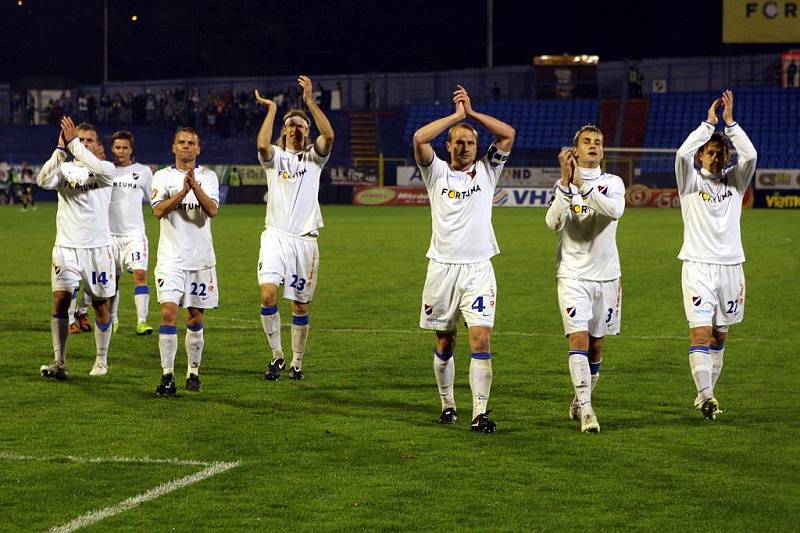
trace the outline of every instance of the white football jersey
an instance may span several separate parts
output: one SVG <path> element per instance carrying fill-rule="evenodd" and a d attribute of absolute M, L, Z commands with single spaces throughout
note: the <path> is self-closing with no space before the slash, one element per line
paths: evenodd
<path fill-rule="evenodd" d="M 466 171 L 451 170 L 449 164 L 435 156 L 428 166 L 418 165 L 423 180 L 426 186 L 431 205 L 432 235 L 427 257 L 441 263 L 474 263 L 489 259 L 500 252 L 491 223 L 494 190 L 510 152 L 502 152 L 492 145 L 486 155 Z"/>
<path fill-rule="evenodd" d="M 718 176 L 714 176 L 706 171 L 695 167 L 694 158 L 696 153 L 711 137 L 715 129 L 713 125 L 704 122 L 689 135 L 677 152 L 675 170 L 684 225 L 684 241 L 678 257 L 683 260 L 704 263 L 733 265 L 744 262 L 745 258 L 741 241 L 740 224 L 742 201 L 755 170 L 757 154 L 753 145 L 742 128 L 736 123 L 725 128 L 725 133 L 732 143 L 738 155 L 736 165 L 726 169 Z"/>
<path fill-rule="evenodd" d="M 601 168 L 589 169 L 579 167 L 578 171 L 584 181 L 580 188 L 571 183 L 568 189 L 563 189 L 559 181 L 555 186 L 553 199 L 545 218 L 547 226 L 560 234 L 557 256 L 557 278 L 569 278 L 592 281 L 610 281 L 621 277 L 621 272 L 616 240 L 617 221 L 623 215 L 625 204 L 625 186 L 620 177 L 602 172 Z"/>
<path fill-rule="evenodd" d="M 157 256 L 157 266 L 164 268 L 178 268 L 183 270 L 196 271 L 215 266 L 216 262 L 211 230 L 211 220 L 202 208 L 193 191 L 190 191 L 182 200 L 179 206 L 160 220 L 160 233 Z M 186 172 L 172 166 L 157 171 L 153 177 L 152 184 L 151 202 L 152 208 L 183 190 Z M 194 169 L 195 178 L 204 192 L 219 206 L 219 185 L 216 173 L 208 168 L 200 166 Z"/>
<path fill-rule="evenodd" d="M 267 176 L 268 186 L 268 196 L 266 212 L 265 225 L 293 235 L 306 235 L 324 227 L 318 197 L 321 173 L 330 156 L 320 156 L 312 143 L 300 152 L 294 153 L 273 145 L 274 153 L 271 161 L 263 161 L 259 153 L 259 161 Z"/>
<path fill-rule="evenodd" d="M 120 236 L 125 235 L 145 235 L 145 228 L 142 210 L 142 201 L 150 199 L 152 179 L 152 173 L 146 165 L 136 163 L 123 167 L 116 166 L 109 213 L 111 234 Z"/>
<path fill-rule="evenodd" d="M 109 206 L 112 189 L 114 167 L 112 163 L 99 160 L 75 138 L 68 144 L 67 149 L 74 157 L 74 161 L 66 163 L 67 151 L 57 148 L 49 159 L 42 167 L 36 179 L 38 186 L 47 190 L 58 190 L 58 204 L 56 226 L 57 232 L 55 245 L 73 248 L 92 248 L 111 245 L 111 238 L 109 226 Z"/>

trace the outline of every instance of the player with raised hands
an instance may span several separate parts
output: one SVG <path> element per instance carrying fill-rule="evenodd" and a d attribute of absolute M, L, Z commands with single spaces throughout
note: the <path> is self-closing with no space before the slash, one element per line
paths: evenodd
<path fill-rule="evenodd" d="M 302 74 L 298 79 L 304 102 L 320 134 L 312 141 L 311 136 L 312 119 L 302 109 L 291 109 L 283 116 L 279 140 L 273 145 L 271 139 L 277 107 L 275 103 L 255 92 L 256 102 L 265 107 L 267 112 L 257 138 L 258 159 L 267 176 L 268 190 L 265 224 L 261 237 L 257 276 L 260 290 L 262 328 L 265 334 L 272 353 L 264 377 L 271 381 L 278 380 L 286 365 L 281 340 L 281 320 L 278 308 L 278 288 L 284 284 L 283 296 L 292 302 L 292 319 L 291 334 L 292 356 L 289 373 L 290 380 L 301 380 L 305 378 L 303 363 L 309 327 L 309 304 L 313 299 L 317 285 L 319 266 L 318 236 L 323 224 L 318 198 L 321 173 L 330 156 L 335 133 L 329 121 L 314 99 L 312 80 Z"/>
<path fill-rule="evenodd" d="M 734 94 L 727 89 L 721 97 L 714 100 L 708 109 L 706 119 L 687 138 L 677 151 L 675 169 L 684 226 L 683 245 L 678 256 L 683 261 L 682 274 L 683 305 L 690 330 L 689 362 L 697 393 L 695 404 L 709 420 L 721 412 L 714 391 L 722 367 L 725 342 L 730 325 L 743 321 L 745 298 L 745 283 L 743 265 L 745 258 L 741 240 L 740 225 L 742 202 L 756 167 L 756 150 L 746 134 L 733 118 Z M 715 131 L 719 120 L 716 112 L 721 104 L 724 132 Z M 731 144 L 738 154 L 736 164 L 731 165 Z"/>
<path fill-rule="evenodd" d="M 592 391 L 599 378 L 605 336 L 619 334 L 621 318 L 621 272 L 616 241 L 617 224 L 625 208 L 625 185 L 619 176 L 603 172 L 600 165 L 604 156 L 602 132 L 595 125 L 585 125 L 575 133 L 572 148 L 563 148 L 558 157 L 562 177 L 555 185 L 553 199 L 545 218 L 546 225 L 560 235 L 557 254 L 557 291 L 564 332 L 568 339 L 568 365 L 575 394 L 570 404 L 569 415 L 571 419 L 580 420 L 582 432 L 598 432 L 600 428 L 592 403 Z"/>
<path fill-rule="evenodd" d="M 471 430 L 484 433 L 494 432 L 497 424 L 489 418 L 488 402 L 493 378 L 490 341 L 497 300 L 497 287 L 491 259 L 499 250 L 491 222 L 494 190 L 514 142 L 515 132 L 511 126 L 495 118 L 473 110 L 468 92 L 459 84 L 453 94 L 454 112 L 420 128 L 413 136 L 414 155 L 430 198 L 432 225 L 432 236 L 427 255 L 429 261 L 420 314 L 420 327 L 437 332 L 433 354 L 433 365 L 442 407 L 439 424 L 452 425 L 458 419 L 453 390 L 455 371 L 454 355 L 459 317 L 463 316 L 467 326 L 470 358 L 469 380 L 473 401 Z M 479 146 L 478 132 L 466 119 L 474 120 L 496 138 L 484 156 L 478 160 Z M 449 163 L 438 158 L 431 144 L 444 130 L 448 130 L 446 147 L 449 153 Z"/>
<path fill-rule="evenodd" d="M 82 281 L 88 289 L 95 312 L 96 326 L 95 330 L 96 360 L 90 372 L 91 377 L 104 375 L 108 372 L 107 355 L 112 334 L 108 298 L 114 295 L 116 286 L 109 223 L 109 207 L 114 170 L 113 165 L 100 159 L 103 154 L 95 128 L 87 123 L 75 124 L 69 116 L 62 119 L 57 147 L 50 158 L 42 167 L 36 179 L 38 185 L 44 189 L 58 191 L 58 206 L 56 224 L 57 233 L 52 255 L 51 285 L 53 296 L 53 311 L 51 321 L 51 332 L 54 354 L 53 362 L 40 368 L 41 376 L 61 380 L 68 378 L 66 359 L 69 331 L 68 311 L 73 294 Z M 69 154 L 74 158 L 67 162 Z"/>

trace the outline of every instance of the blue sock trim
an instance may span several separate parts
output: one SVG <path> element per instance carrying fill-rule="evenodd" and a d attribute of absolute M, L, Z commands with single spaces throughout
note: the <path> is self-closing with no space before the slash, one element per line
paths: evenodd
<path fill-rule="evenodd" d="M 491 359 L 491 354 L 487 352 L 475 352 L 471 354 L 471 358 L 474 359 L 484 360 Z"/>
<path fill-rule="evenodd" d="M 448 353 L 441 353 L 437 350 L 433 348 L 433 354 L 439 359 L 443 361 L 446 361 L 452 358 L 454 354 L 452 351 Z"/>
<path fill-rule="evenodd" d="M 52 314 L 52 318 L 61 319 L 67 319 L 70 317 L 69 316 L 68 312 L 64 312 L 62 313 L 58 313 Z"/>
<path fill-rule="evenodd" d="M 689 353 L 695 352 L 699 352 L 708 353 L 710 349 L 708 346 L 690 346 L 689 351 Z"/>
<path fill-rule="evenodd" d="M 110 328 L 111 324 L 111 320 L 107 323 L 103 324 L 96 320 L 95 322 L 98 329 L 103 332 L 107 331 Z"/>
<path fill-rule="evenodd" d="M 198 324 L 193 326 L 189 324 L 187 324 L 187 330 L 190 330 L 196 332 L 202 330 L 204 327 L 204 322 L 203 324 L 202 322 Z"/>
<path fill-rule="evenodd" d="M 309 316 L 310 315 L 304 315 L 300 316 L 296 315 L 292 315 L 292 324 L 295 325 L 308 325 L 310 321 Z"/>
<path fill-rule="evenodd" d="M 274 314 L 278 312 L 278 308 L 276 304 L 275 306 L 266 307 L 262 306 L 261 309 L 261 315 L 264 316 L 269 316 Z"/>
<path fill-rule="evenodd" d="M 150 294 L 149 287 L 146 285 L 142 286 L 136 286 L 134 289 L 134 294 L 136 295 L 145 294 Z"/>
<path fill-rule="evenodd" d="M 584 356 L 588 358 L 589 352 L 585 350 L 569 350 L 568 352 L 568 356 L 576 355 L 580 355 Z"/>
<path fill-rule="evenodd" d="M 171 325 L 161 325 L 159 328 L 159 334 L 173 335 L 177 335 L 177 326 Z"/>
<path fill-rule="evenodd" d="M 710 348 L 710 350 L 716 351 L 720 351 L 724 350 L 724 345 L 717 346 L 713 345 L 711 345 Z"/>
<path fill-rule="evenodd" d="M 601 362 L 595 362 L 597 363 L 589 362 L 590 370 L 591 375 L 596 375 L 599 373 L 601 366 Z"/>

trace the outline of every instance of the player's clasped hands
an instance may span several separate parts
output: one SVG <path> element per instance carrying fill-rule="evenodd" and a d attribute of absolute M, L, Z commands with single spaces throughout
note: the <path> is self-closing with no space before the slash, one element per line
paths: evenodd
<path fill-rule="evenodd" d="M 561 173 L 561 185 L 566 188 L 568 188 L 571 181 L 572 181 L 576 165 L 575 157 L 572 148 L 563 148 L 558 156 Z"/>
<path fill-rule="evenodd" d="M 714 100 L 708 110 L 706 122 L 716 126 L 718 122 L 717 107 L 721 105 L 723 106 L 723 119 L 726 124 L 731 124 L 734 122 L 733 117 L 733 93 L 729 89 L 723 92 L 721 97 Z"/>
<path fill-rule="evenodd" d="M 453 93 L 453 102 L 455 105 L 457 112 L 463 112 L 464 117 L 470 116 L 472 112 L 471 101 L 468 92 L 463 86 L 457 84 L 457 89 Z"/>
<path fill-rule="evenodd" d="M 61 119 L 61 136 L 63 138 L 65 145 L 72 141 L 77 135 L 77 130 L 75 125 L 73 121 L 69 116 L 66 116 Z"/>

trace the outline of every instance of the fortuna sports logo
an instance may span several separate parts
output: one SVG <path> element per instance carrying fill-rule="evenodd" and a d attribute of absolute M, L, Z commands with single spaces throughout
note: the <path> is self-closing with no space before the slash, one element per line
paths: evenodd
<path fill-rule="evenodd" d="M 588 206 L 576 204 L 572 206 L 572 209 L 575 214 L 587 214 L 589 209 Z"/>
<path fill-rule="evenodd" d="M 709 193 L 704 191 L 700 191 L 699 194 L 702 200 L 707 203 L 717 204 L 722 202 L 732 196 L 732 192 L 730 190 L 726 190 L 724 193 L 714 196 L 710 195 Z"/>
<path fill-rule="evenodd" d="M 425 314 L 429 316 L 431 315 L 433 311 L 433 307 L 431 305 L 425 304 L 424 305 L 424 310 Z"/>
<path fill-rule="evenodd" d="M 692 302 L 695 307 L 699 307 L 700 306 L 702 302 L 702 298 L 699 296 L 691 296 Z"/>
<path fill-rule="evenodd" d="M 566 310 L 567 315 L 571 318 L 574 318 L 576 314 L 576 307 L 567 307 Z"/>
<path fill-rule="evenodd" d="M 480 185 L 476 185 L 466 191 L 461 192 L 445 188 L 441 189 L 441 195 L 446 195 L 449 199 L 453 199 L 457 200 L 469 198 L 473 194 L 481 191 Z"/>

